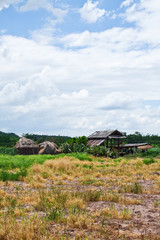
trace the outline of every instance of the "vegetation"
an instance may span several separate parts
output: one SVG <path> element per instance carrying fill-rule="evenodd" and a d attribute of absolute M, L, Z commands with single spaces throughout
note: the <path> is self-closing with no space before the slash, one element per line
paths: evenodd
<path fill-rule="evenodd" d="M 55 143 L 59 146 L 66 142 L 67 141 L 71 139 L 71 137 L 65 136 L 58 136 L 52 135 L 54 136 L 44 135 L 30 134 L 26 133 L 28 134 L 23 134 L 24 137 L 31 139 L 37 143 L 38 143 L 38 144 L 43 142 L 46 141 L 50 141 Z"/>
<path fill-rule="evenodd" d="M 69 140 L 65 143 L 64 142 L 61 146 L 61 148 L 64 153 L 79 152 L 84 152 L 86 151 L 88 146 L 87 143 L 87 138 L 84 136 L 80 137 L 75 138 L 77 137 L 75 137 Z"/>
<path fill-rule="evenodd" d="M 52 141 L 54 142 L 62 149 L 63 153 L 74 153 L 72 152 L 78 153 L 85 152 L 99 157 L 100 156 L 109 157 L 113 158 L 118 157 L 118 152 L 113 151 L 103 146 L 93 146 L 91 149 L 87 144 L 87 139 L 85 136 L 79 137 L 75 137 L 73 138 L 65 136 L 50 136 L 44 135 L 28 134 L 24 134 L 24 136 L 33 140 L 37 143 L 40 143 L 44 141 Z M 153 144 L 157 144 L 153 148 L 148 150 L 144 152 L 138 151 L 134 156 L 146 157 L 150 156 L 151 157 L 155 157 L 159 155 L 160 153 L 160 137 L 157 135 L 151 135 L 147 134 L 146 136 L 138 132 L 133 133 L 135 134 L 129 134 L 125 140 L 126 143 L 137 143 L 148 142 Z M 17 152 L 13 148 L 13 147 L 20 137 L 13 133 L 6 133 L 0 132 L 0 153 L 5 154 L 15 155 Z"/>
<path fill-rule="evenodd" d="M 129 134 L 128 136 L 125 132 L 126 138 L 127 136 L 126 141 L 126 143 L 142 143 L 147 142 L 154 145 L 155 146 L 156 146 L 160 147 L 160 136 L 152 134 L 151 136 L 150 134 L 144 135 L 139 132 L 135 132 L 134 134 Z"/>
<path fill-rule="evenodd" d="M 12 155 L 16 155 L 17 154 L 17 150 L 12 147 L 13 148 L 9 147 L 0 147 L 0 154 L 5 154 Z"/>
<path fill-rule="evenodd" d="M 19 139 L 19 136 L 13 133 L 5 133 L 0 131 L 0 147 L 13 147 Z"/>
<path fill-rule="evenodd" d="M 52 136 L 44 135 L 30 134 L 26 133 L 28 134 L 23 134 L 24 137 L 31 139 L 37 143 L 41 143 L 45 141 L 52 141 L 56 143 L 59 146 L 65 142 L 71 139 L 71 137 L 65 136 Z M 13 133 L 5 133 L 0 131 L 0 147 L 14 147 L 16 143 L 19 139 L 20 137 L 17 135 Z"/>

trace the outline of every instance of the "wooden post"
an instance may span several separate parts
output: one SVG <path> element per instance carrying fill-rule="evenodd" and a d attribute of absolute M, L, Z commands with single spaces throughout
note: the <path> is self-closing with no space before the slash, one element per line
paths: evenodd
<path fill-rule="evenodd" d="M 110 140 L 110 149 L 112 149 L 112 137 Z"/>
<path fill-rule="evenodd" d="M 119 158 L 120 146 L 120 140 L 118 138 L 118 156 Z"/>
<path fill-rule="evenodd" d="M 108 149 L 108 137 L 106 140 L 106 146 Z"/>

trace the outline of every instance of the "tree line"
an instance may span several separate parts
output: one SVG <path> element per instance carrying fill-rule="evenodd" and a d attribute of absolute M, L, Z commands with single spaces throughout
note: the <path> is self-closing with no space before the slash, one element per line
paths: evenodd
<path fill-rule="evenodd" d="M 41 135 L 34 134 L 30 134 L 26 133 L 28 134 L 23 134 L 24 137 L 31 139 L 37 143 L 40 143 L 46 141 L 50 141 L 54 142 L 59 146 L 61 146 L 63 143 L 68 142 L 73 146 L 79 145 L 83 142 L 84 146 L 87 142 L 87 138 L 85 137 L 79 138 L 76 142 L 76 138 L 72 138 L 67 136 Z M 125 138 L 124 143 L 142 143 L 147 142 L 156 146 L 159 146 L 160 148 L 160 136 L 151 134 L 144 135 L 139 132 L 135 132 L 134 134 L 128 134 L 124 133 L 126 136 L 126 140 Z M 16 142 L 18 141 L 20 137 L 14 133 L 5 133 L 0 131 L 0 147 L 11 147 L 15 146 Z"/>

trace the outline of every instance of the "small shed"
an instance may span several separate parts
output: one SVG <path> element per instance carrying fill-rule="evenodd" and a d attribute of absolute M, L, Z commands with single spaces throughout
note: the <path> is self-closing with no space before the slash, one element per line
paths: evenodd
<path fill-rule="evenodd" d="M 114 148 L 118 148 L 119 150 L 120 144 L 122 144 L 123 139 L 127 138 L 119 131 L 117 130 L 106 130 L 104 131 L 97 131 L 92 134 L 89 136 L 88 137 L 88 144 L 90 147 L 103 145 L 110 149 Z"/>
<path fill-rule="evenodd" d="M 16 144 L 14 148 L 17 149 L 19 154 L 28 155 L 34 154 L 38 154 L 39 150 L 39 148 L 38 144 L 37 144 L 32 140 L 25 137 L 22 137 Z"/>
<path fill-rule="evenodd" d="M 150 149 L 154 147 L 150 144 L 148 143 L 130 143 L 128 144 L 122 145 L 121 147 L 127 151 L 125 152 L 131 152 L 132 153 L 136 152 L 137 149 L 144 151 Z"/>

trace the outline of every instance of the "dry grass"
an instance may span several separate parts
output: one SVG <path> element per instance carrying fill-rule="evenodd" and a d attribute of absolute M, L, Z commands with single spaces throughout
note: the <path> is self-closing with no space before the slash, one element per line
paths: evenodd
<path fill-rule="evenodd" d="M 42 164 L 35 164 L 29 169 L 27 177 L 23 178 L 23 182 L 0 182 L 0 239 L 17 239 L 27 240 L 32 239 L 100 239 L 150 239 L 145 225 L 143 226 L 143 221 L 138 213 L 141 209 L 150 207 L 148 211 L 153 212 L 153 220 L 155 217 L 155 228 L 151 234 L 152 239 L 160 239 L 155 229 L 159 227 L 158 218 L 156 224 L 156 212 L 159 211 L 159 201 L 153 194 L 160 194 L 160 175 L 151 173 L 157 172 L 160 167 L 160 161 L 146 166 L 141 158 L 127 160 L 127 159 L 112 160 L 102 158 L 98 159 L 92 157 L 92 161 L 81 161 L 73 157 L 67 157 L 51 160 L 47 160 Z M 123 222 L 128 220 L 126 229 L 123 229 Z M 147 218 L 147 209 L 146 211 L 146 222 L 149 224 L 150 219 Z M 116 226 L 121 226 L 121 230 Z M 134 227 L 137 232 L 134 232 Z"/>
<path fill-rule="evenodd" d="M 108 207 L 105 209 L 99 212 L 94 213 L 94 216 L 103 216 L 107 218 L 120 219 L 128 220 L 131 219 L 131 215 L 130 211 L 125 208 L 121 211 L 119 211 L 112 206 L 113 207 L 108 208 L 110 207 Z"/>

